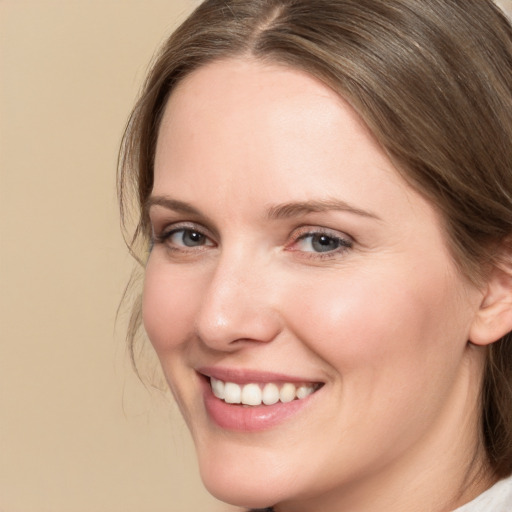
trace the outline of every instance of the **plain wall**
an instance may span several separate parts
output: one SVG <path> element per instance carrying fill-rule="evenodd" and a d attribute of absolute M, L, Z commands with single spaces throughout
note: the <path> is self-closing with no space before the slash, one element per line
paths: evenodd
<path fill-rule="evenodd" d="M 0 512 L 151 512 L 226 511 L 231 509 L 211 499 L 201 487 L 189 436 L 171 400 L 158 393 L 147 391 L 134 376 L 123 344 L 124 318 L 114 327 L 116 309 L 132 266 L 120 236 L 115 191 L 116 157 L 122 131 L 148 63 L 156 47 L 196 3 L 191 0 L 0 0 Z M 510 10 L 512 1 L 504 0 L 500 3 Z"/>

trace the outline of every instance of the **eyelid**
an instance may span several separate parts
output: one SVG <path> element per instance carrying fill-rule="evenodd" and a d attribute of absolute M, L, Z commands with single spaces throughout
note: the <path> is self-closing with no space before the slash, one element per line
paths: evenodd
<path fill-rule="evenodd" d="M 346 241 L 352 243 L 354 242 L 354 238 L 345 232 L 330 228 L 320 226 L 310 225 L 305 225 L 307 226 L 302 226 L 294 230 L 291 237 L 295 241 L 307 235 L 322 234 L 335 238 L 338 238 Z"/>
<path fill-rule="evenodd" d="M 214 237 L 208 228 L 202 225 L 191 221 L 179 221 L 166 224 L 161 229 L 155 230 L 155 226 L 152 224 L 152 243 L 165 243 L 168 238 L 175 233 L 182 230 L 188 230 L 198 232 L 212 242 L 212 245 L 217 245 Z"/>
<path fill-rule="evenodd" d="M 183 225 L 187 228 L 196 229 L 206 234 L 213 239 L 218 239 L 218 232 L 212 220 L 207 217 L 200 214 L 182 212 L 179 210 L 168 209 L 162 206 L 154 205 L 148 209 L 148 220 L 153 233 L 157 232 L 162 233 L 164 229 L 172 225 Z"/>
<path fill-rule="evenodd" d="M 210 238 L 212 238 L 212 235 L 209 229 L 208 229 L 203 225 L 199 223 L 192 221 L 175 221 L 165 222 L 160 222 L 152 223 L 152 227 L 153 233 L 157 233 L 161 236 L 164 236 L 169 233 L 181 229 L 188 229 L 197 231 L 201 233 Z M 159 223 L 161 225 L 159 228 Z"/>

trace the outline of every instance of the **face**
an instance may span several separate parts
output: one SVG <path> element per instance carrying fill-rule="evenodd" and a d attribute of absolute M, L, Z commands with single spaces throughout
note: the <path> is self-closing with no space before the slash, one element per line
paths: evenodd
<path fill-rule="evenodd" d="M 172 94 L 163 117 L 157 145 L 154 184 L 149 209 L 155 242 L 147 264 L 143 302 L 143 321 L 173 393 L 190 428 L 197 449 L 202 477 L 212 493 L 225 501 L 255 508 L 279 503 L 278 510 L 330 510 L 328 504 L 364 496 L 368 489 L 390 488 L 394 477 L 414 474 L 415 466 L 444 472 L 453 461 L 458 445 L 468 441 L 459 428 L 475 410 L 476 387 L 467 336 L 482 296 L 458 272 L 446 244 L 441 225 L 434 209 L 405 183 L 355 111 L 333 91 L 303 72 L 249 60 L 232 60 L 212 63 L 188 76 Z"/>

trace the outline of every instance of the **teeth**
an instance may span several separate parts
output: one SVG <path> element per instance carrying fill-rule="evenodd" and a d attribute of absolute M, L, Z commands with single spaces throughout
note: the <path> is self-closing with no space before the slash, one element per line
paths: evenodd
<path fill-rule="evenodd" d="M 256 384 L 248 384 L 243 386 L 241 395 L 242 399 L 241 400 L 242 404 L 246 405 L 250 405 L 254 406 L 261 405 L 262 401 L 262 391 L 260 387 Z"/>
<path fill-rule="evenodd" d="M 262 400 L 265 405 L 273 405 L 279 401 L 279 388 L 274 383 L 269 383 L 264 386 Z"/>
<path fill-rule="evenodd" d="M 290 402 L 294 400 L 296 396 L 296 386 L 290 383 L 285 383 L 287 384 L 284 384 L 280 391 L 279 395 L 280 397 L 280 401 L 284 403 Z"/>
<path fill-rule="evenodd" d="M 241 404 L 241 398 L 242 392 L 241 388 L 238 384 L 227 382 L 224 386 L 224 399 L 226 403 L 233 404 Z"/>
<path fill-rule="evenodd" d="M 296 399 L 301 399 L 305 398 L 314 392 L 318 387 L 312 384 L 305 384 L 298 387 L 292 383 L 284 383 L 280 389 L 276 383 L 269 383 L 262 385 L 252 383 L 241 386 L 235 383 L 222 381 L 212 377 L 210 380 L 212 391 L 215 396 L 229 404 L 241 404 L 251 406 L 258 406 L 262 404 L 268 405 L 272 405 L 278 402 L 287 403 Z"/>
<path fill-rule="evenodd" d="M 316 389 L 311 385 L 301 385 L 297 390 L 296 395 L 298 399 L 302 399 L 313 393 Z"/>
<path fill-rule="evenodd" d="M 223 399 L 225 398 L 224 389 L 225 385 L 224 382 L 213 378 L 211 378 L 211 384 L 212 390 L 214 394 L 217 398 Z"/>

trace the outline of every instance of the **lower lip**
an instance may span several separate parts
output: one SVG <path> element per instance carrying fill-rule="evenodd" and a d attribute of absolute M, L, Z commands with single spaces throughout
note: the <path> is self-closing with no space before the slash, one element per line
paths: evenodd
<path fill-rule="evenodd" d="M 204 399 L 206 410 L 210 418 L 220 427 L 224 429 L 245 432 L 256 432 L 270 429 L 282 423 L 308 405 L 316 392 L 303 399 L 298 399 L 285 403 L 279 402 L 273 405 L 249 406 L 245 406 L 238 404 L 228 404 L 214 396 L 209 383 L 208 379 L 202 379 L 204 386 Z"/>

